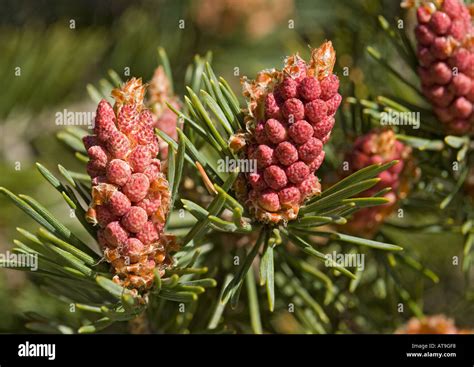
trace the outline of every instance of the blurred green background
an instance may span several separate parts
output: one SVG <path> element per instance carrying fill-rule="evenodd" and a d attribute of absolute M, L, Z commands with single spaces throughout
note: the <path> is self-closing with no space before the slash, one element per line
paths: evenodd
<path fill-rule="evenodd" d="M 129 74 L 149 81 L 157 64 L 157 46 L 164 46 L 172 63 L 176 93 L 181 94 L 184 89 L 183 79 L 186 68 L 196 54 L 202 55 L 211 49 L 216 73 L 224 76 L 235 89 L 239 91 L 239 78 L 244 75 L 252 77 L 261 69 L 281 66 L 284 56 L 297 51 L 305 57 L 309 55 L 309 45 L 316 47 L 326 39 L 332 40 L 338 55 L 336 70 L 340 75 L 345 67 L 350 68 L 350 75 L 342 80 L 342 96 L 368 97 L 372 94 L 395 90 L 401 87 L 387 77 L 382 69 L 376 68 L 365 52 L 367 45 L 375 45 L 387 55 L 393 54 L 393 63 L 397 65 L 396 52 L 389 47 L 377 25 L 377 15 L 383 14 L 389 21 L 402 14 L 397 0 L 198 0 L 194 1 L 176 0 L 107 1 L 89 0 L 73 1 L 47 0 L 1 0 L 0 27 L 0 80 L 2 85 L 0 100 L 0 185 L 38 198 L 68 225 L 75 227 L 76 223 L 61 200 L 36 171 L 34 164 L 37 160 L 53 170 L 60 164 L 73 168 L 79 166 L 73 156 L 56 140 L 55 133 L 62 128 L 55 123 L 55 114 L 64 110 L 93 112 L 95 108 L 85 89 L 88 83 L 98 85 L 109 69 L 114 69 L 125 80 Z M 72 317 L 63 305 L 53 301 L 20 272 L 1 270 L 0 275 L 0 332 L 25 332 L 23 312 L 33 310 L 59 319 Z M 459 325 L 474 326 L 471 313 L 465 304 L 458 307 L 447 299 L 451 293 L 460 292 L 461 274 L 452 274 L 452 268 L 447 262 L 452 251 L 446 246 L 446 252 L 432 252 L 426 238 L 417 240 L 424 258 L 438 272 L 444 283 L 426 291 L 427 303 L 433 313 L 442 312 L 459 313 Z M 0 251 L 5 252 L 11 245 L 16 227 L 35 228 L 35 224 L 2 196 L 0 200 Z M 457 246 L 454 238 L 450 246 Z"/>

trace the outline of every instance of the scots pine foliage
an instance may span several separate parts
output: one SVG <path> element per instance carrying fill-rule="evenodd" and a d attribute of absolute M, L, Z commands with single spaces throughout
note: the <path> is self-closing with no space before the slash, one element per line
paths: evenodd
<path fill-rule="evenodd" d="M 214 279 L 200 277 L 207 272 L 206 266 L 196 266 L 199 259 L 199 252 L 178 251 L 174 255 L 173 266 L 164 272 L 157 267 L 154 271 L 153 289 L 137 292 L 137 290 L 124 287 L 120 283 L 112 281 L 113 274 L 104 260 L 103 247 L 99 246 L 96 221 L 91 221 L 87 206 L 93 201 L 90 178 L 85 171 L 88 160 L 82 140 L 87 134 L 85 130 L 69 128 L 57 136 L 75 151 L 75 155 L 84 165 L 84 172 L 71 171 L 62 166 L 58 166 L 61 178 L 57 177 L 41 163 L 37 164 L 38 171 L 58 192 L 63 198 L 73 214 L 79 220 L 88 236 L 86 240 L 80 240 L 84 235 L 75 234 L 36 200 L 26 195 L 17 195 L 5 188 L 0 189 L 17 206 L 42 226 L 35 234 L 18 227 L 22 238 L 15 241 L 13 252 L 27 256 L 36 256 L 38 260 L 38 269 L 30 272 L 48 293 L 80 310 L 86 311 L 90 314 L 77 331 L 83 333 L 99 331 L 118 321 L 127 321 L 137 318 L 142 319 L 149 306 L 162 307 L 166 301 L 183 302 L 193 302 L 207 288 L 216 286 Z M 169 154 L 166 164 L 170 192 L 175 194 L 181 180 L 184 157 L 184 141 L 180 139 L 175 151 Z M 46 331 L 54 329 L 55 321 L 46 321 L 38 316 L 34 316 L 35 329 Z M 146 328 L 150 331 L 174 327 L 171 323 L 167 325 L 158 325 L 146 322 Z M 109 72 L 117 88 L 123 84 L 115 72 Z M 17 269 L 16 264 L 10 264 L 8 259 L 2 262 L 2 266 Z M 90 87 L 92 93 L 96 92 Z"/>
<path fill-rule="evenodd" d="M 225 285 L 220 296 L 222 302 L 237 307 L 239 297 L 245 285 L 252 328 L 253 332 L 262 332 L 262 320 L 268 319 L 262 306 L 252 267 L 257 264 L 259 271 L 259 285 L 265 286 L 268 310 L 273 311 L 276 305 L 281 308 L 292 302 L 301 305 L 301 312 L 297 311 L 297 317 L 307 332 L 326 332 L 332 329 L 329 318 L 319 300 L 313 298 L 311 288 L 316 284 L 317 294 L 323 294 L 322 303 L 342 306 L 339 291 L 331 279 L 331 273 L 346 279 L 353 289 L 361 276 L 329 259 L 323 250 L 331 244 L 340 244 L 341 248 L 349 253 L 354 249 L 367 248 L 382 252 L 399 252 L 401 247 L 388 243 L 356 237 L 339 232 L 336 228 L 346 223 L 350 215 L 360 209 L 388 203 L 383 196 L 390 188 L 380 190 L 370 197 L 358 196 L 377 184 L 380 180 L 377 176 L 397 163 L 396 161 L 372 165 L 356 172 L 302 203 L 294 212 L 295 216 L 291 218 L 273 220 L 271 215 L 262 220 L 240 197 L 242 174 L 238 169 L 227 171 L 218 168 L 221 163 L 240 159 L 235 147 L 241 145 L 244 134 L 253 134 L 255 126 L 246 117 L 237 97 L 223 78 L 218 78 L 207 62 L 200 91 L 188 88 L 188 94 L 184 97 L 187 113 L 180 112 L 170 106 L 184 123 L 184 131 L 178 130 L 186 143 L 186 162 L 197 170 L 208 193 L 199 200 L 182 199 L 183 207 L 198 220 L 181 242 L 182 248 L 197 248 L 209 242 L 214 242 L 213 247 L 224 247 L 220 252 L 223 257 L 233 241 L 236 250 L 239 242 L 245 243 L 244 254 L 236 271 L 228 267 Z M 156 131 L 163 139 L 176 149 L 178 144 L 161 131 Z M 299 62 L 299 57 L 295 54 L 290 60 Z M 317 263 L 327 265 L 321 271 Z"/>
<path fill-rule="evenodd" d="M 216 76 L 210 64 L 210 56 L 196 58 L 186 74 L 187 94 L 181 99 L 175 98 L 170 64 L 163 50 L 159 49 L 162 70 L 168 81 L 168 93 L 162 102 L 178 117 L 174 136 L 157 124 L 156 135 L 167 148 L 167 155 L 158 155 L 169 183 L 170 211 L 163 230 L 176 236 L 177 248 L 170 254 L 171 262 L 167 268 L 153 271 L 153 285 L 138 291 L 113 281 L 114 276 L 97 241 L 97 227 L 86 220 L 92 183 L 85 170 L 89 160 L 81 140 L 88 132 L 71 127 L 59 133 L 58 138 L 67 145 L 84 165 L 83 171 L 73 172 L 59 165 L 60 179 L 39 163 L 38 170 L 64 199 L 84 228 L 83 235 L 74 234 L 35 199 L 1 188 L 2 192 L 42 226 L 35 234 L 19 228 L 22 240 L 15 240 L 15 252 L 39 257 L 39 270 L 32 273 L 50 294 L 88 313 L 78 332 L 97 332 L 118 321 L 130 321 L 131 330 L 137 332 L 219 332 L 236 331 L 260 333 L 279 330 L 270 314 L 297 304 L 294 314 L 301 332 L 318 333 L 355 330 L 344 319 L 345 312 L 362 307 L 358 312 L 369 318 L 356 294 L 360 288 L 375 285 L 406 300 L 415 314 L 421 315 L 418 305 L 399 281 L 395 267 L 400 262 L 436 281 L 436 275 L 402 250 L 383 230 L 383 224 L 367 238 L 348 233 L 347 223 L 359 212 L 387 207 L 392 202 L 389 193 L 395 181 L 385 180 L 386 174 L 397 173 L 397 160 L 375 161 L 327 183 L 321 175 L 321 183 L 314 175 L 324 159 L 324 152 L 333 146 L 330 137 L 341 97 L 337 92 L 332 51 L 327 44 L 315 52 L 308 66 L 297 54 L 287 58 L 284 70 L 264 71 L 256 82 L 245 81 L 247 105 L 243 106 L 225 79 Z M 383 111 L 408 111 L 419 102 L 405 102 L 382 96 L 373 101 L 348 98 L 349 110 L 345 108 L 338 119 L 347 136 L 361 135 L 376 126 Z M 420 136 L 412 136 L 404 126 L 397 131 L 396 139 L 424 155 L 430 149 L 440 154 L 446 146 L 457 146 L 459 157 L 466 158 L 470 143 L 467 137 L 441 136 L 429 129 L 430 124 L 421 124 Z M 254 152 L 248 150 L 262 145 L 279 152 L 275 156 L 279 163 L 258 167 L 266 183 L 279 181 L 273 186 L 265 187 L 252 198 L 250 177 L 237 169 L 221 170 L 221 163 L 254 157 Z M 111 91 L 125 83 L 115 72 L 109 71 L 109 80 L 103 79 L 98 87 L 88 86 L 89 95 L 97 102 L 110 98 Z M 411 65 L 415 65 L 414 52 L 406 36 L 390 29 L 385 20 L 380 21 L 391 39 Z M 346 268 L 329 255 L 340 254 L 367 254 L 366 270 Z M 369 49 L 370 54 L 420 95 L 419 88 L 403 78 L 375 49 Z M 275 141 L 257 142 L 256 135 L 272 119 L 267 136 Z M 459 181 L 455 181 L 451 199 L 445 198 L 439 205 L 442 210 L 456 198 Z M 50 331 L 54 322 L 37 319 L 36 328 Z M 269 109 L 268 92 L 274 93 L 273 116 L 264 116 Z M 269 87 L 258 91 L 262 95 L 249 94 L 248 86 Z M 436 119 L 427 106 L 423 111 L 435 127 Z M 464 222 L 461 230 L 472 238 L 471 227 Z M 309 177 L 307 195 L 301 195 L 305 188 L 300 185 Z M 148 107 L 154 112 L 153 102 L 150 98 Z M 298 162 L 302 168 L 289 168 Z M 241 295 L 247 304 L 239 305 Z"/>

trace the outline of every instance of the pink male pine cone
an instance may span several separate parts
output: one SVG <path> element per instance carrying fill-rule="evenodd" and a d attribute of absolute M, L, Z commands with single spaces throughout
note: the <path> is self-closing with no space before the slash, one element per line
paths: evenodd
<path fill-rule="evenodd" d="M 161 130 L 177 142 L 178 136 L 176 128 L 178 127 L 178 118 L 174 112 L 169 109 L 166 103 L 170 104 L 177 110 L 181 110 L 181 104 L 178 98 L 171 93 L 171 87 L 170 82 L 164 71 L 163 67 L 159 66 L 155 71 L 153 76 L 150 82 L 149 93 L 150 96 L 149 103 L 154 119 L 154 127 Z M 168 146 L 166 142 L 160 139 L 159 138 L 160 150 L 160 158 L 164 161 L 168 155 Z"/>
<path fill-rule="evenodd" d="M 248 108 L 245 119 L 248 132 L 236 134 L 231 140 L 231 146 L 243 146 L 234 141 L 244 138 L 245 142 L 241 152 L 244 159 L 252 159 L 256 161 L 256 171 L 241 175 L 236 185 L 237 194 L 242 201 L 246 203 L 257 220 L 269 223 L 277 223 L 295 219 L 302 204 L 309 198 L 321 193 L 321 186 L 315 174 L 324 159 L 323 146 L 328 140 L 335 121 L 334 116 L 343 98 L 338 93 L 339 81 L 336 75 L 332 73 L 335 61 L 335 52 L 330 41 L 326 42 L 319 48 L 312 51 L 309 65 L 296 54 L 287 58 L 283 70 L 264 70 L 258 74 L 256 80 L 251 81 L 244 78 L 242 82 L 244 94 L 248 101 Z"/>
<path fill-rule="evenodd" d="M 128 288 L 139 290 L 146 290 L 153 284 L 155 268 L 162 273 L 171 262 L 167 252 L 170 250 L 169 239 L 162 231 L 169 210 L 170 194 L 167 180 L 161 170 L 161 162 L 156 158 L 159 151 L 158 141 L 153 131 L 154 121 L 149 111 L 145 109 L 143 102 L 145 88 L 140 79 L 133 78 L 120 88 L 113 90 L 112 94 L 116 101 L 113 108 L 105 99 L 99 103 L 96 116 L 94 135 L 84 137 L 84 143 L 90 159 L 87 168 L 92 180 L 92 202 L 87 214 L 87 220 L 98 226 L 97 234 L 99 243 L 103 250 L 106 261 L 110 263 L 115 274 L 114 281 Z"/>
<path fill-rule="evenodd" d="M 423 0 L 417 10 L 418 25 L 415 30 L 415 34 L 418 44 L 417 54 L 420 66 L 418 70 L 424 95 L 433 104 L 433 109 L 438 118 L 445 126 L 447 132 L 458 135 L 474 133 L 474 28 L 468 7 L 461 0 L 447 0 L 435 1 Z"/>
<path fill-rule="evenodd" d="M 398 160 L 399 162 L 387 170 L 380 173 L 378 177 L 380 180 L 375 186 L 360 195 L 367 198 L 388 187 L 393 189 L 383 196 L 390 202 L 380 206 L 369 207 L 355 212 L 350 221 L 347 223 L 346 228 L 351 232 L 358 235 L 371 236 L 376 230 L 385 217 L 392 212 L 398 200 L 406 195 L 406 184 L 404 178 L 404 173 L 407 169 L 411 149 L 396 139 L 394 131 L 390 129 L 374 129 L 368 133 L 357 138 L 354 144 L 351 152 L 346 155 L 349 171 L 346 175 L 353 173 L 370 165 L 388 163 L 394 160 Z"/>

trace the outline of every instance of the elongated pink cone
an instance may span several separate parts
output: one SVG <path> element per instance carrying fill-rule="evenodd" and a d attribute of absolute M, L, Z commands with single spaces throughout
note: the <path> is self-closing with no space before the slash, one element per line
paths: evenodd
<path fill-rule="evenodd" d="M 352 149 L 346 156 L 346 164 L 349 169 L 343 173 L 348 175 L 373 164 L 384 164 L 395 160 L 400 162 L 378 175 L 380 180 L 375 186 L 361 194 L 361 197 L 373 195 L 388 187 L 393 189 L 383 196 L 390 201 L 384 205 L 366 208 L 355 212 L 351 219 L 345 227 L 351 232 L 358 235 L 371 236 L 385 217 L 392 212 L 398 200 L 406 195 L 403 174 L 408 164 L 411 149 L 396 139 L 394 131 L 390 129 L 375 129 L 356 139 Z"/>
<path fill-rule="evenodd" d="M 423 0 L 417 10 L 418 25 L 415 30 L 415 34 L 418 44 L 419 74 L 424 95 L 432 103 L 434 112 L 445 127 L 445 130 L 449 133 L 458 135 L 474 133 L 474 114 L 473 110 L 474 96 L 474 28 L 469 10 L 461 0 L 449 0 L 435 1 Z"/>
<path fill-rule="evenodd" d="M 178 118 L 175 113 L 168 108 L 167 103 L 173 106 L 173 108 L 179 111 L 181 108 L 181 104 L 178 98 L 172 94 L 170 82 L 162 66 L 159 66 L 156 70 L 150 82 L 149 94 L 150 96 L 149 104 L 150 104 L 153 117 L 153 126 L 161 130 L 177 142 L 178 136 L 176 128 L 179 127 Z M 160 153 L 160 157 L 163 161 L 167 158 L 168 152 L 168 144 L 159 138 Z"/>
<path fill-rule="evenodd" d="M 153 132 L 153 121 L 149 112 L 143 105 L 144 88 L 140 79 L 132 79 L 112 93 L 116 101 L 113 108 L 105 99 L 99 103 L 96 120 L 95 135 L 83 138 L 90 160 L 87 168 L 92 177 L 92 194 L 93 200 L 88 211 L 87 219 L 100 227 L 98 231 L 98 238 L 106 259 L 111 265 L 115 274 L 114 280 L 123 286 L 139 290 L 146 290 L 153 284 L 155 268 L 162 273 L 171 262 L 166 252 L 171 249 L 163 245 L 170 242 L 162 232 L 169 209 L 170 195 L 167 181 L 161 170 L 161 165 L 156 158 L 158 142 Z"/>
<path fill-rule="evenodd" d="M 343 98 L 338 93 L 339 81 L 333 70 L 336 55 L 331 42 L 326 42 L 319 48 L 312 51 L 311 60 L 307 63 L 297 55 L 286 58 L 283 70 L 267 70 L 260 72 L 255 80 L 242 79 L 244 95 L 248 100 L 248 109 L 246 113 L 247 130 L 244 147 L 241 152 L 244 159 L 255 159 L 257 171 L 240 176 L 237 186 L 239 198 L 248 205 L 258 221 L 275 223 L 295 219 L 301 205 L 309 198 L 321 193 L 321 186 L 315 174 L 324 159 L 323 147 L 334 125 L 334 116 Z M 242 134 L 237 134 L 233 140 L 241 140 Z M 240 148 L 243 144 L 234 144 Z"/>

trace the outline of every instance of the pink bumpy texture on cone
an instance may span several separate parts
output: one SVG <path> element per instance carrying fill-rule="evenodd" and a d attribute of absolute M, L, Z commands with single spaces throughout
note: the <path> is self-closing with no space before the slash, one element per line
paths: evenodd
<path fill-rule="evenodd" d="M 277 82 L 271 82 L 267 71 L 260 72 L 253 84 L 244 84 L 244 91 L 250 99 L 250 111 L 247 120 L 252 132 L 245 147 L 244 156 L 256 160 L 257 171 L 246 175 L 247 195 L 242 198 L 256 213 L 257 220 L 266 221 L 294 220 L 300 206 L 310 197 L 319 194 L 321 186 L 315 173 L 324 159 L 323 145 L 327 140 L 334 125 L 334 116 L 343 98 L 338 94 L 339 80 L 332 70 L 335 54 L 329 41 L 319 49 L 313 51 L 311 63 L 307 63 L 297 55 L 287 58 L 285 68 L 282 72 L 276 71 L 270 76 Z M 261 89 L 262 84 L 268 82 L 265 89 Z M 326 54 L 326 58 L 319 55 Z"/>
<path fill-rule="evenodd" d="M 375 129 L 370 132 L 356 139 L 351 152 L 346 155 L 346 161 L 349 169 L 347 175 L 374 164 L 384 164 L 398 159 L 398 163 L 378 175 L 380 181 L 373 187 L 360 194 L 361 197 L 369 197 L 388 187 L 393 189 L 383 196 L 390 201 L 384 205 L 366 208 L 355 212 L 347 226 L 354 233 L 360 235 L 371 235 L 383 218 L 383 213 L 387 212 L 387 214 L 401 196 L 403 194 L 401 190 L 401 181 L 402 173 L 407 164 L 411 149 L 396 139 L 395 134 L 393 130 L 383 130 Z"/>
<path fill-rule="evenodd" d="M 458 135 L 474 133 L 474 115 L 473 111 L 474 95 L 474 29 L 468 7 L 458 0 L 443 0 L 438 8 L 433 2 L 423 0 L 417 11 L 418 24 L 415 30 L 415 34 L 418 44 L 419 75 L 425 97 L 431 102 L 435 114 L 445 127 L 445 130 L 449 133 Z"/>
<path fill-rule="evenodd" d="M 178 111 L 181 109 L 181 104 L 178 98 L 172 93 L 171 82 L 168 78 L 162 66 L 159 66 L 155 71 L 150 83 L 149 93 L 150 97 L 149 103 L 151 107 L 152 115 L 152 125 L 163 132 L 176 141 L 177 141 L 178 137 L 177 129 L 178 125 L 178 118 L 176 114 L 168 108 L 167 103 L 173 106 L 174 109 Z M 160 157 L 163 161 L 168 157 L 168 146 L 166 142 L 160 139 L 159 140 Z"/>
<path fill-rule="evenodd" d="M 104 252 L 105 259 L 110 263 L 115 274 L 114 281 L 126 287 L 139 290 L 147 290 L 153 283 L 155 265 L 162 273 L 166 265 L 166 250 L 162 244 L 164 222 L 168 211 L 169 201 L 168 183 L 162 172 L 159 160 L 155 158 L 158 153 L 158 142 L 153 131 L 153 119 L 149 111 L 145 109 L 143 102 L 144 87 L 140 80 L 132 79 L 119 89 L 112 91 L 116 102 L 113 108 L 105 99 L 99 103 L 96 116 L 95 135 L 84 137 L 84 144 L 87 149 L 90 160 L 88 166 L 88 170 L 92 177 L 92 202 L 86 218 L 98 226 L 98 240 Z"/>

